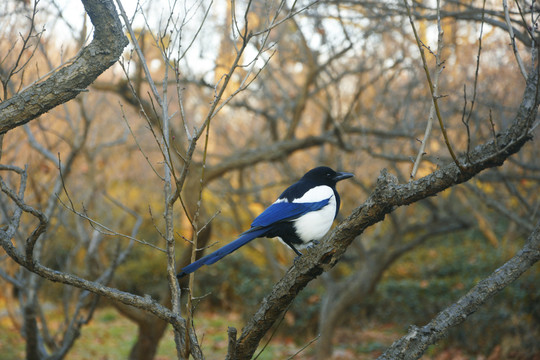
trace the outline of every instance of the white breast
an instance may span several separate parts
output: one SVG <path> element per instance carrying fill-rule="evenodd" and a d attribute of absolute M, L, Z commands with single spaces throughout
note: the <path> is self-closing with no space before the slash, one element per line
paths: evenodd
<path fill-rule="evenodd" d="M 322 185 L 311 189 L 300 198 L 293 201 L 296 202 L 318 202 L 326 199 L 330 199 L 328 204 L 319 210 L 308 213 L 300 217 L 294 221 L 294 227 L 300 239 L 306 243 L 323 238 L 329 230 L 333 222 L 336 210 L 336 200 L 332 188 L 326 185 Z"/>

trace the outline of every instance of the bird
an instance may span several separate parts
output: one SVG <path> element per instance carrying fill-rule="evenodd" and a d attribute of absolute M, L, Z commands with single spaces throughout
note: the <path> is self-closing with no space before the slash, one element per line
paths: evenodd
<path fill-rule="evenodd" d="M 340 205 L 340 197 L 336 189 L 337 182 L 353 177 L 354 174 L 347 172 L 337 172 L 327 166 L 320 166 L 310 170 L 298 181 L 282 192 L 278 199 L 253 220 L 250 229 L 242 233 L 236 240 L 205 256 L 185 267 L 177 274 L 178 279 L 188 275 L 203 266 L 213 264 L 225 256 L 235 251 L 256 238 L 264 237 L 271 238 L 276 237 L 290 247 L 299 256 L 303 255 L 297 248 L 303 249 L 317 244 L 329 230 L 339 211 Z"/>

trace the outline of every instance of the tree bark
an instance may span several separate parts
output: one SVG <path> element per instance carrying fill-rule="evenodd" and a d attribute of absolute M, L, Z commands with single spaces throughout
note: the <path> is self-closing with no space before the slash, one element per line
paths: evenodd
<path fill-rule="evenodd" d="M 143 310 L 116 302 L 112 302 L 113 306 L 124 316 L 134 322 L 138 326 L 138 331 L 136 340 L 130 351 L 129 360 L 150 360 L 154 358 L 159 346 L 160 341 L 164 334 L 168 323 L 157 317 L 149 314 Z M 208 243 L 211 233 L 211 223 L 199 234 L 199 243 L 202 248 Z M 183 267 L 189 264 L 191 259 L 191 247 L 184 251 L 180 260 L 178 261 L 179 267 Z M 171 292 L 164 290 L 163 295 L 165 298 L 161 300 L 162 305 L 170 308 L 171 298 Z M 180 289 L 188 288 L 188 278 L 185 277 L 179 280 Z M 198 257 L 202 257 L 203 253 L 202 251 L 198 253 Z M 183 297 L 188 292 L 182 292 Z"/>
<path fill-rule="evenodd" d="M 237 345 L 237 359 L 251 359 L 257 348 L 260 341 L 302 289 L 312 280 L 335 265 L 343 255 L 352 241 L 369 227 L 383 220 L 385 216 L 401 206 L 407 205 L 436 194 L 455 185 L 466 182 L 483 170 L 502 165 L 507 158 L 519 151 L 532 136 L 530 130 L 538 111 L 538 69 L 534 69 L 528 78 L 521 104 L 511 125 L 495 139 L 477 147 L 468 154 L 461 156 L 458 160 L 462 165 L 462 170 L 453 162 L 420 179 L 403 184 L 399 184 L 396 178 L 383 170 L 377 181 L 377 186 L 366 201 L 360 206 L 327 237 L 315 248 L 301 256 L 274 287 L 270 294 L 263 299 L 259 309 L 245 325 Z"/>
<path fill-rule="evenodd" d="M 455 214 L 435 221 L 430 219 L 420 226 L 424 230 L 418 230 L 415 225 L 409 231 L 405 228 L 390 234 L 386 237 L 379 240 L 375 246 L 363 255 L 364 260 L 354 274 L 336 284 L 332 282 L 323 299 L 319 322 L 319 332 L 320 336 L 317 346 L 316 358 L 321 360 L 330 358 L 332 353 L 332 343 L 335 331 L 352 306 L 371 294 L 385 271 L 398 259 L 404 254 L 414 249 L 424 243 L 429 239 L 435 236 L 462 230 L 468 227 L 467 222 L 454 218 Z M 413 232 L 417 235 L 416 240 L 405 242 L 405 235 Z"/>
<path fill-rule="evenodd" d="M 36 317 L 36 311 L 35 306 L 36 304 L 32 301 L 27 302 L 23 308 L 24 314 L 24 332 L 26 344 L 26 360 L 41 360 L 41 355 L 39 349 L 39 332 Z"/>
<path fill-rule="evenodd" d="M 160 340 L 162 337 L 166 329 L 168 324 L 164 321 L 153 316 L 146 316 L 144 321 L 138 323 L 138 333 L 136 342 L 132 347 L 129 356 L 129 360 L 152 360 L 155 356 L 157 352 Z"/>
<path fill-rule="evenodd" d="M 422 327 L 412 326 L 407 334 L 394 343 L 378 359 L 384 360 L 397 359 L 418 359 L 423 355 L 429 345 L 433 344 L 445 336 L 450 328 L 463 322 L 482 305 L 490 298 L 514 281 L 537 262 L 540 258 L 540 223 L 528 238 L 526 245 L 511 259 L 485 279 L 481 281 L 459 300 L 441 312 L 429 323 Z"/>
<path fill-rule="evenodd" d="M 122 26 L 114 5 L 110 0 L 97 1 L 93 0 L 82 0 L 85 9 L 95 29 L 93 40 L 90 44 L 83 48 L 71 63 L 62 67 L 47 78 L 34 84 L 0 104 L 0 135 L 1 135 L 36 118 L 40 115 L 74 98 L 83 91 L 101 74 L 116 62 L 129 42 L 122 30 Z"/>

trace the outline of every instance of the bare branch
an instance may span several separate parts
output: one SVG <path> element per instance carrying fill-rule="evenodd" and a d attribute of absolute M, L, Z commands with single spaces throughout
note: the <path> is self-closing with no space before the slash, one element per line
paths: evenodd
<path fill-rule="evenodd" d="M 429 323 L 422 327 L 412 326 L 407 334 L 393 344 L 377 359 L 418 359 L 423 355 L 429 345 L 433 344 L 445 336 L 451 327 L 458 325 L 464 321 L 490 298 L 514 281 L 532 266 L 540 259 L 540 225 L 539 223 L 529 237 L 524 247 L 511 259 L 475 286 L 465 295 L 456 302 L 441 312 Z"/>
<path fill-rule="evenodd" d="M 524 65 L 516 45 L 515 37 L 513 28 L 510 20 L 508 4 L 507 0 L 503 0 L 503 5 L 504 15 L 507 27 L 507 30 L 510 37 L 513 52 L 517 62 L 519 68 L 522 75 L 524 79 L 527 79 L 527 73 Z"/>
<path fill-rule="evenodd" d="M 126 13 L 120 0 L 116 0 L 117 5 L 119 9 L 125 25 L 129 33 L 132 40 L 132 43 L 140 59 L 141 59 L 140 64 L 143 68 L 151 89 L 154 97 L 160 106 L 161 106 L 163 102 L 149 71 L 145 57 L 136 39 L 136 37 Z"/>
<path fill-rule="evenodd" d="M 438 98 L 439 92 L 439 78 L 443 68 L 443 63 L 441 60 L 441 56 L 443 45 L 443 31 L 441 23 L 440 10 L 440 1 L 437 1 L 437 26 L 438 30 L 437 49 L 435 55 L 435 60 L 436 62 L 434 80 L 433 84 L 434 90 L 433 96 Z M 433 101 L 430 106 L 430 110 L 423 139 L 421 140 L 421 144 L 410 175 L 411 179 L 415 178 L 422 158 L 424 155 L 428 140 L 431 133 L 433 123 L 433 119 L 435 115 L 435 102 Z"/>
<path fill-rule="evenodd" d="M 422 44 L 415 27 L 413 19 L 412 20 L 411 10 L 408 3 L 408 0 L 404 0 L 407 10 L 408 17 L 416 40 L 417 45 L 419 49 L 423 65 L 430 91 L 433 103 L 437 117 L 445 143 L 448 149 L 450 154 L 456 165 L 461 171 L 464 171 L 463 167 L 459 163 L 450 143 L 439 108 L 438 101 L 438 96 L 436 96 L 436 90 L 433 84 L 425 56 L 424 50 Z"/>
<path fill-rule="evenodd" d="M 26 123 L 55 107 L 72 99 L 91 84 L 98 76 L 116 62 L 127 43 L 127 39 L 124 35 L 115 7 L 110 0 L 101 1 L 87 0 L 82 0 L 86 11 L 95 27 L 93 41 L 82 49 L 78 57 L 71 63 L 53 73 L 50 77 L 42 82 L 35 84 L 0 104 L 0 135 L 5 133 L 9 130 Z"/>
<path fill-rule="evenodd" d="M 370 226 L 383 220 L 385 216 L 400 206 L 407 205 L 436 194 L 444 190 L 467 181 L 484 169 L 499 166 L 510 156 L 521 149 L 530 138 L 529 131 L 537 112 L 538 104 L 538 75 L 534 71 L 529 77 L 521 105 L 511 126 L 502 133 L 498 140 L 500 148 L 496 148 L 492 141 L 476 147 L 469 155 L 473 163 L 462 172 L 453 161 L 421 179 L 398 185 L 397 178 L 388 174 L 386 170 L 382 171 L 375 188 L 367 200 L 361 205 L 344 221 L 319 245 L 299 258 L 280 281 L 275 285 L 271 293 L 263 300 L 259 309 L 248 322 L 244 328 L 238 342 L 237 349 L 238 359 L 250 359 L 262 338 L 299 292 L 312 280 L 335 265 L 355 238 Z"/>

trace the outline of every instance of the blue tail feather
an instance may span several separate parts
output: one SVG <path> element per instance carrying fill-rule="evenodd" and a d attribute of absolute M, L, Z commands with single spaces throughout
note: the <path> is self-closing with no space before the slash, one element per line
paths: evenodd
<path fill-rule="evenodd" d="M 224 246 L 212 253 L 205 256 L 185 267 L 177 274 L 177 277 L 180 278 L 191 273 L 195 271 L 204 265 L 210 265 L 216 262 L 222 258 L 238 249 L 252 240 L 258 237 L 263 236 L 268 229 L 262 228 L 253 228 L 243 233 L 239 238 Z"/>

